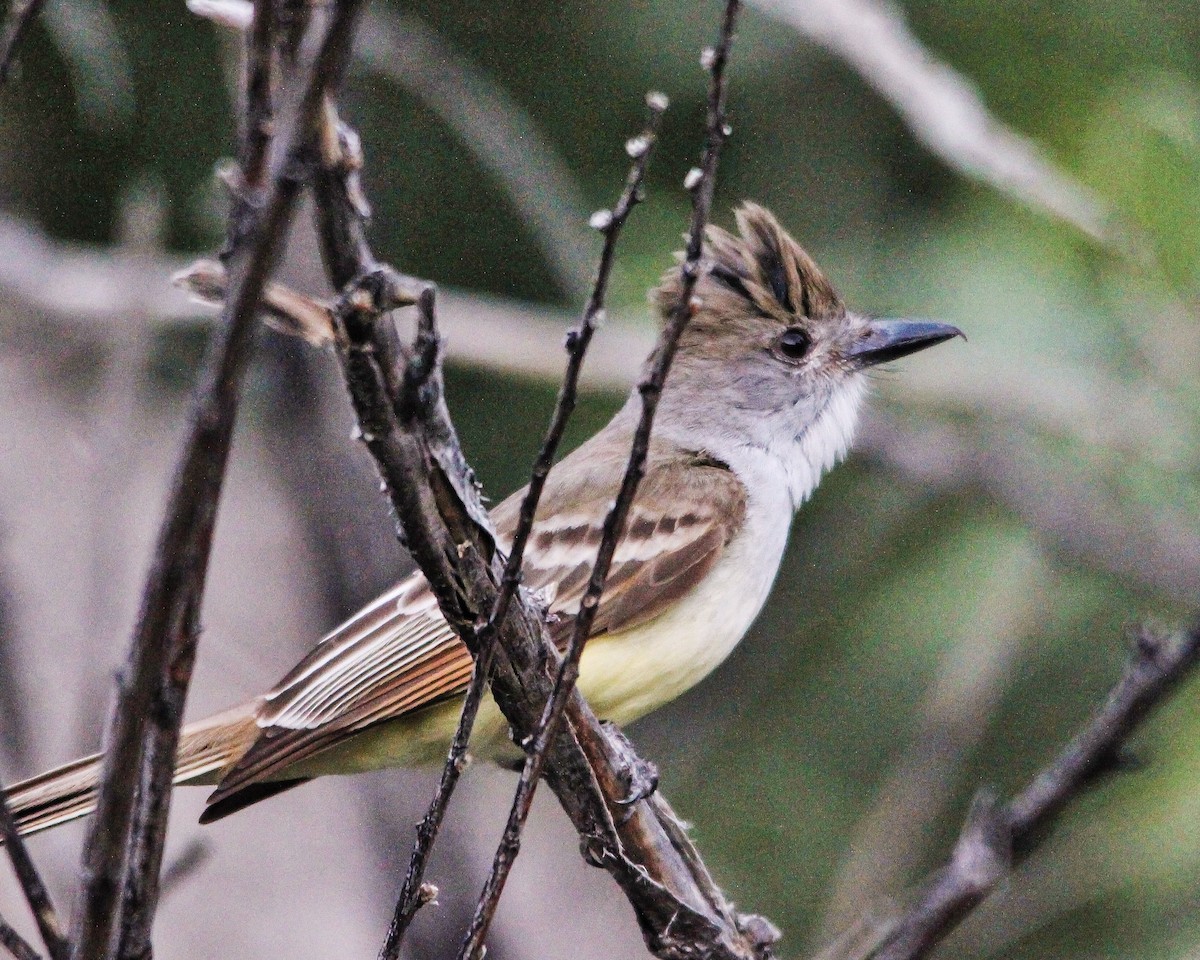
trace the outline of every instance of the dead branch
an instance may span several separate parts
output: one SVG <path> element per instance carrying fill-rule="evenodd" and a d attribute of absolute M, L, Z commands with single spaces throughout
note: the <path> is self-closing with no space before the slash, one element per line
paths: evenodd
<path fill-rule="evenodd" d="M 23 893 L 37 924 L 42 939 L 52 960 L 67 960 L 69 953 L 69 945 L 64 935 L 62 926 L 48 891 L 21 837 L 4 793 L 0 790 L 0 835 Z M 5 940 L 11 951 L 17 953 L 22 949 L 18 943 L 15 948 Z"/>
<path fill-rule="evenodd" d="M 337 312 L 337 350 L 365 445 L 375 460 L 409 548 L 430 583 L 445 619 L 477 658 L 478 631 L 495 605 L 502 569 L 488 520 L 444 406 L 441 376 L 441 345 L 434 319 L 434 290 L 375 262 L 363 239 L 362 212 L 351 192 L 337 186 L 342 175 L 318 176 L 314 191 L 327 268 L 342 290 Z M 716 958 L 765 956 L 775 933 L 767 924 L 734 914 L 665 804 L 656 797 L 627 810 L 620 803 L 629 793 L 630 779 L 645 766 L 621 738 L 602 728 L 577 692 L 567 700 L 567 724 L 551 746 L 546 775 L 580 835 L 586 857 L 608 869 L 631 900 L 649 946 L 662 957 L 681 957 L 701 952 Z M 531 739 L 551 694 L 560 659 L 544 633 L 540 615 L 518 594 L 501 624 L 491 690 L 518 737 Z M 417 299 L 419 332 L 411 350 L 402 348 L 382 313 Z"/>
<path fill-rule="evenodd" d="M 441 392 L 439 344 L 433 320 L 433 291 L 420 294 L 421 328 L 411 358 L 401 365 L 391 336 L 375 326 L 382 306 L 399 300 L 382 271 L 368 277 L 347 296 L 341 358 L 365 444 L 374 457 L 414 558 L 426 575 L 449 624 L 477 657 L 476 630 L 494 604 L 502 571 L 482 508 L 447 418 Z M 551 747 L 546 776 L 580 835 L 586 858 L 610 871 L 630 899 L 651 949 L 663 958 L 685 957 L 701 942 L 713 957 L 761 957 L 767 945 L 754 937 L 763 929 L 735 916 L 704 870 L 686 837 L 668 819 L 656 796 L 626 812 L 619 804 L 628 795 L 631 776 L 645 764 L 606 730 L 576 692 L 568 703 L 568 724 Z M 531 735 L 552 692 L 559 659 L 543 632 L 541 617 L 518 595 L 501 627 L 491 690 L 519 739 Z"/>
<path fill-rule="evenodd" d="M 110 726 L 96 814 L 90 827 L 83 860 L 84 893 L 74 929 L 74 956 L 80 960 L 112 956 L 118 948 L 123 956 L 148 956 L 149 931 L 158 898 L 158 878 L 178 733 L 195 653 L 198 614 L 217 509 L 237 406 L 238 389 L 248 364 L 259 300 L 275 262 L 303 183 L 304 161 L 311 151 L 325 91 L 335 88 L 344 72 L 352 29 L 360 4 L 355 0 L 337 4 L 309 75 L 287 150 L 271 173 L 270 191 L 262 198 L 255 179 L 268 150 L 261 137 L 247 136 L 241 158 L 252 176 L 240 179 L 247 195 L 234 196 L 227 251 L 232 286 L 209 357 L 147 583 L 128 662 L 119 679 L 117 703 Z M 259 3 L 255 16 L 269 16 L 270 3 Z M 251 106 L 250 117 L 261 115 Z"/>
<path fill-rule="evenodd" d="M 650 371 L 637 387 L 643 405 L 619 492 L 603 524 L 601 542 L 575 622 L 568 647 L 523 766 L 505 830 L 459 954 L 459 960 L 477 960 L 482 954 L 483 942 L 520 846 L 520 840 L 551 741 L 555 736 L 566 702 L 576 685 L 583 649 L 591 630 L 618 541 L 644 471 L 657 404 L 672 364 L 680 336 L 693 312 L 692 295 L 700 275 L 702 245 L 711 210 L 717 165 L 728 131 L 726 123 L 727 65 L 740 3 L 734 0 L 727 2 L 717 44 L 701 58 L 710 72 L 705 143 L 701 166 L 690 171 L 684 185 L 692 194 L 693 207 L 685 258 L 681 268 L 683 280 L 678 306 L 666 322 L 653 355 Z M 638 791 L 654 792 L 655 782 L 635 788 L 629 796 L 638 798 Z M 569 367 L 564 389 L 572 386 L 572 377 L 579 373 Z"/>
<path fill-rule="evenodd" d="M 497 625 L 504 620 L 521 581 L 521 565 L 540 497 L 577 398 L 579 379 L 588 349 L 602 315 L 620 232 L 633 209 L 642 199 L 645 177 L 667 100 L 662 94 L 651 94 L 646 98 L 649 113 L 645 129 L 626 144 L 634 159 L 622 193 L 612 211 L 600 211 L 591 219 L 605 237 L 596 279 L 578 328 L 567 336 L 568 364 L 549 426 L 532 471 L 531 480 L 522 504 L 494 607 L 479 634 L 479 655 L 465 696 L 460 718 L 434 798 L 417 829 L 417 838 L 406 877 L 381 956 L 382 960 L 396 960 L 405 931 L 419 908 L 429 900 L 422 875 L 448 805 L 466 761 L 468 742 L 490 673 L 496 642 Z"/>
<path fill-rule="evenodd" d="M 463 141 L 483 167 L 496 178 L 531 231 L 540 252 L 562 291 L 569 296 L 582 296 L 588 291 L 590 265 L 582 251 L 586 249 L 586 229 L 574 222 L 587 209 L 581 185 L 530 116 L 507 91 L 413 12 L 375 6 L 364 12 L 363 27 L 356 40 L 355 61 L 418 99 Z M 244 32 L 250 28 L 250 0 L 188 0 L 189 10 L 220 26 Z M 287 0 L 298 11 L 280 10 L 293 31 L 303 29 L 306 0 Z"/>
<path fill-rule="evenodd" d="M 1143 627 L 1134 638 L 1134 647 L 1120 679 L 1095 717 L 1024 790 L 1005 806 L 998 805 L 992 793 L 985 791 L 977 797 L 948 864 L 933 877 L 918 899 L 876 951 L 872 960 L 916 960 L 927 955 L 1008 873 L 1014 859 L 1026 856 L 1038 843 L 1054 820 L 1097 776 L 1118 764 L 1128 738 L 1153 709 L 1159 705 L 1200 662 L 1200 627 L 1175 636 L 1163 636 Z"/>
<path fill-rule="evenodd" d="M 14 928 L 0 917 L 0 946 L 7 950 L 14 960 L 42 960 L 37 952 Z"/>

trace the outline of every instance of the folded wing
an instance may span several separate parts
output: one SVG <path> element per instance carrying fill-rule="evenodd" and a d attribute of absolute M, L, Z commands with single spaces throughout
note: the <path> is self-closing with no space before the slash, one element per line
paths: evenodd
<path fill-rule="evenodd" d="M 474 665 L 469 652 L 441 617 L 434 596 L 422 575 L 416 572 L 326 637 L 262 699 L 257 716 L 258 736 L 238 761 L 232 765 L 209 800 L 205 821 L 219 818 L 282 787 L 296 764 L 366 729 L 463 693 Z M 746 507 L 743 487 L 728 469 L 697 454 L 658 445 L 617 548 L 591 635 L 627 630 L 656 617 L 702 581 L 742 523 Z M 539 592 L 550 610 L 549 632 L 561 649 L 568 642 L 600 542 L 602 521 L 620 482 L 626 446 L 607 457 L 588 450 L 594 439 L 553 470 L 526 551 L 524 586 Z M 519 491 L 492 512 L 501 547 L 507 550 L 524 491 Z M 572 460 L 585 466 L 572 473 Z"/>

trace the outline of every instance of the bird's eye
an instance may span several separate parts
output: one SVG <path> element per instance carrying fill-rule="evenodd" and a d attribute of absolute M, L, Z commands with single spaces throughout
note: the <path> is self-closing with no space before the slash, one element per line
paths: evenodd
<path fill-rule="evenodd" d="M 803 358 L 811 346 L 811 339 L 805 331 L 798 327 L 791 327 L 784 331 L 780 336 L 778 343 L 780 353 L 786 358 L 792 360 L 798 360 Z"/>

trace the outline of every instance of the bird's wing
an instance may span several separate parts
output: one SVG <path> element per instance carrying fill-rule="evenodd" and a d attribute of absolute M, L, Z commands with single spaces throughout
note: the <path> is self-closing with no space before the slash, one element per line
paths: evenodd
<path fill-rule="evenodd" d="M 744 487 L 724 465 L 678 450 L 674 456 L 659 450 L 642 481 L 613 558 L 590 635 L 624 631 L 657 617 L 693 589 L 707 574 L 743 523 L 746 505 Z M 587 587 L 603 533 L 602 526 L 619 479 L 610 484 L 585 481 L 572 489 L 564 503 L 549 490 L 535 521 L 523 565 L 523 584 L 540 592 L 552 615 L 549 630 L 561 649 L 568 642 Z M 510 500 L 496 509 L 498 528 L 512 529 L 518 504 Z M 579 497 L 580 486 L 589 496 Z M 619 465 L 624 468 L 624 448 Z"/>
<path fill-rule="evenodd" d="M 258 736 L 225 774 L 211 798 L 207 821 L 242 807 L 236 798 L 254 784 L 287 779 L 289 768 L 377 723 L 397 718 L 464 691 L 473 668 L 470 653 L 443 620 L 427 582 L 418 571 L 327 636 L 262 699 L 257 715 Z M 744 519 L 746 494 L 730 470 L 685 452 L 657 450 L 638 493 L 614 558 L 592 633 L 617 632 L 652 619 L 681 598 L 707 574 Z M 526 552 L 525 585 L 540 592 L 549 608 L 551 634 L 561 647 L 569 638 L 601 536 L 600 526 L 618 486 L 623 459 L 592 458 L 583 471 L 570 471 L 571 457 L 552 471 Z M 502 548 L 507 549 L 524 491 L 517 492 L 492 513 Z"/>
<path fill-rule="evenodd" d="M 300 762 L 342 742 L 362 730 L 463 692 L 474 664 L 468 651 L 442 618 L 426 579 L 417 571 L 325 637 L 282 680 L 259 701 L 256 718 L 257 733 L 243 754 L 224 772 L 200 819 L 207 824 L 271 794 L 260 792 L 268 784 L 290 780 L 288 772 Z"/>

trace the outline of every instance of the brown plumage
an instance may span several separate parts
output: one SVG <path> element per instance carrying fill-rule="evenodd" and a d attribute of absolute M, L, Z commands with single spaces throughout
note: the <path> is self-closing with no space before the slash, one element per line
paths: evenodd
<path fill-rule="evenodd" d="M 224 772 L 203 819 L 208 821 L 240 808 L 236 796 L 251 785 L 285 777 L 290 769 L 366 730 L 463 693 L 473 666 L 469 652 L 442 619 L 422 574 L 416 573 L 322 642 L 266 696 L 258 710 L 256 737 Z M 718 465 L 686 470 L 687 484 L 679 486 L 680 466 L 690 466 L 696 456 L 656 441 L 648 472 L 632 508 L 624 537 L 620 540 L 591 636 L 630 629 L 656 616 L 701 581 L 741 523 L 746 503 L 739 482 Z M 599 541 L 598 519 L 616 487 L 628 453 L 626 443 L 611 444 L 603 433 L 567 458 L 552 472 L 536 517 L 524 570 L 524 585 L 541 593 L 551 615 L 550 635 L 562 647 L 569 637 Z M 507 549 L 516 524 L 523 489 L 496 507 L 492 516 L 502 549 Z M 673 510 L 658 510 L 669 483 Z"/>
<path fill-rule="evenodd" d="M 705 241 L 705 273 L 662 400 L 645 474 L 619 544 L 581 666 L 580 685 L 601 714 L 624 722 L 677 696 L 713 669 L 740 640 L 767 596 L 784 548 L 790 516 L 848 445 L 861 392 L 862 351 L 889 333 L 847 310 L 821 271 L 766 210 L 748 203 L 737 212 L 738 235 L 712 226 Z M 214 819 L 314 776 L 441 760 L 456 712 L 448 702 L 461 695 L 471 674 L 472 658 L 441 617 L 423 575 L 415 573 L 326 637 L 269 692 L 250 704 L 184 728 L 175 782 L 217 784 L 204 819 Z M 599 541 L 601 525 L 619 486 L 640 406 L 636 393 L 611 423 L 551 470 L 526 554 L 523 583 L 547 605 L 550 635 L 562 646 L 572 630 Z M 7 793 L 23 833 L 45 828 L 92 810 L 99 762 L 92 756 L 17 785 Z M 502 756 L 507 728 L 494 707 L 471 749 Z M 507 549 L 516 525 L 522 490 L 498 506 L 492 515 L 501 549 Z M 653 299 L 665 314 L 676 308 L 681 289 L 678 269 L 667 272 Z M 946 330 L 920 330 L 903 343 L 940 342 Z"/>
<path fill-rule="evenodd" d="M 769 211 L 753 203 L 745 203 L 736 212 L 738 235 L 711 224 L 706 231 L 703 274 L 694 292 L 704 306 L 693 317 L 684 333 L 684 343 L 695 345 L 719 343 L 723 330 L 714 337 L 715 327 L 727 328 L 729 324 L 767 318 L 787 327 L 799 318 L 827 320 L 840 318 L 847 311 L 835 289 L 806 251 L 787 233 Z M 679 269 L 667 270 L 651 297 L 664 316 L 669 316 L 677 306 L 683 281 Z"/>
<path fill-rule="evenodd" d="M 424 578 L 418 571 L 324 639 L 265 696 L 252 703 L 184 728 L 175 783 L 218 783 L 202 819 L 207 823 L 310 778 L 305 765 L 367 730 L 401 719 L 463 693 L 473 665 L 467 650 L 441 618 Z M 593 636 L 628 629 L 655 617 L 702 579 L 740 526 L 746 504 L 740 483 L 718 463 L 695 467 L 699 455 L 654 440 L 650 468 L 632 508 L 597 616 Z M 525 585 L 541 593 L 551 611 L 551 635 L 562 645 L 567 639 L 599 541 L 598 519 L 617 487 L 628 449 L 625 436 L 615 443 L 603 432 L 563 461 L 551 473 L 537 517 L 525 567 Z M 100 758 L 94 755 L 14 786 L 7 794 L 23 834 L 45 829 L 92 811 Z M 500 543 L 506 549 L 513 533 L 522 490 L 492 511 Z M 674 508 L 663 512 L 657 505 L 669 492 Z M 686 483 L 677 483 L 683 467 Z"/>

